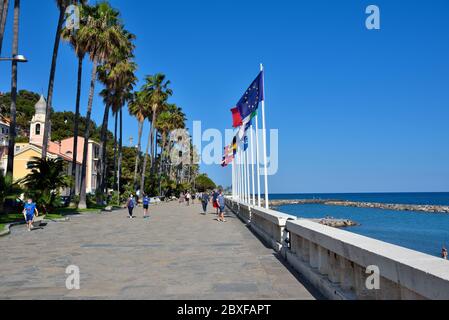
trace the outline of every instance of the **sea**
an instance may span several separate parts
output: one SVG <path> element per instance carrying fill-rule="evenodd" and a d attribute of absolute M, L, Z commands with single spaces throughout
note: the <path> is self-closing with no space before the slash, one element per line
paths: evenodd
<path fill-rule="evenodd" d="M 336 219 L 348 219 L 358 222 L 359 226 L 348 228 L 344 230 L 351 232 L 439 257 L 443 246 L 449 249 L 449 214 L 442 214 L 407 211 L 399 211 L 365 208 L 355 208 L 339 206 L 330 206 L 319 204 L 308 204 L 304 205 L 286 205 L 278 207 L 278 211 L 304 218 L 319 218 L 332 217 Z M 434 205 L 449 205 L 449 192 L 445 193 L 364 193 L 342 194 L 271 194 L 269 199 L 317 199 L 344 200 L 362 202 L 371 202 L 393 204 Z"/>

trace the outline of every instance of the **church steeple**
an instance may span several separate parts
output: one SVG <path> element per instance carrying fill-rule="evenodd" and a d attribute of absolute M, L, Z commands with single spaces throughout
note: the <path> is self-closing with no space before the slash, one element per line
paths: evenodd
<path fill-rule="evenodd" d="M 43 141 L 44 129 L 46 117 L 46 101 L 42 94 L 40 98 L 35 105 L 35 114 L 32 119 L 30 127 L 30 143 L 33 144 L 43 146 Z M 51 133 L 51 123 L 50 125 L 50 135 Z"/>

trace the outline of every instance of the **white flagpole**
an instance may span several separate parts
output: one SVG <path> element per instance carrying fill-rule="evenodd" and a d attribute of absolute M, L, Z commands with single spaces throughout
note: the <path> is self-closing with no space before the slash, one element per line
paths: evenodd
<path fill-rule="evenodd" d="M 232 197 L 234 201 L 235 198 L 235 189 L 234 180 L 235 176 L 234 167 L 234 160 L 231 164 L 232 168 L 231 166 L 232 172 L 232 179 L 231 183 L 232 187 Z"/>
<path fill-rule="evenodd" d="M 241 156 L 240 143 L 239 145 L 238 155 L 239 157 L 239 187 L 240 199 L 242 202 L 243 198 L 243 193 L 242 178 L 243 174 L 242 169 L 242 161 Z"/>
<path fill-rule="evenodd" d="M 252 200 L 253 206 L 256 206 L 255 193 L 255 180 L 254 175 L 255 171 L 254 164 L 254 154 L 253 135 L 253 126 L 251 126 L 250 131 L 251 129 L 250 135 L 251 153 L 251 169 L 252 175 L 251 173 L 252 185 Z"/>
<path fill-rule="evenodd" d="M 258 112 L 255 118 L 256 131 L 255 129 L 256 150 L 256 166 L 257 186 L 257 191 L 258 207 L 261 207 L 261 190 L 260 171 L 260 161 L 259 142 L 259 133 L 258 116 Z"/>
<path fill-rule="evenodd" d="M 239 153 L 237 150 L 236 157 L 236 161 L 237 179 L 237 186 L 238 188 L 237 197 L 240 202 L 241 196 L 241 192 L 240 177 L 241 173 L 240 168 L 240 160 Z"/>
<path fill-rule="evenodd" d="M 248 147 L 245 153 L 246 153 L 246 161 L 247 179 L 247 194 L 248 204 L 251 205 L 251 194 L 250 177 L 250 173 L 249 156 L 249 145 Z"/>
<path fill-rule="evenodd" d="M 245 153 L 242 149 L 242 156 L 243 164 L 242 163 L 243 170 L 243 182 L 244 190 L 243 188 L 244 196 L 244 202 L 247 203 L 247 191 L 246 174 L 247 176 L 246 169 L 246 164 Z"/>
<path fill-rule="evenodd" d="M 262 102 L 262 126 L 263 152 L 264 166 L 265 198 L 265 205 L 266 209 L 269 209 L 269 202 L 268 177 L 267 156 L 267 142 L 266 131 L 265 110 L 265 93 L 264 76 L 263 78 L 263 82 L 264 98 Z M 261 71 L 264 71 L 264 68 L 262 64 L 260 66 Z"/>

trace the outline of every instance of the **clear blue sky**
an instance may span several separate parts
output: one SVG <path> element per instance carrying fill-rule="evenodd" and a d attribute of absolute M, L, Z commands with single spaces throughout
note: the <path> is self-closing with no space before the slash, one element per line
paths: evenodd
<path fill-rule="evenodd" d="M 257 0 L 193 1 L 112 0 L 112 5 L 120 9 L 125 26 L 137 36 L 137 51 L 138 75 L 141 80 L 147 74 L 164 72 L 173 83 L 174 95 L 172 101 L 184 108 L 190 120 L 202 120 L 203 127 L 223 130 L 231 126 L 230 109 L 257 74 L 259 63 L 263 62 L 266 68 L 267 125 L 280 131 L 280 169 L 277 175 L 270 177 L 270 192 L 364 192 L 387 191 L 449 191 L 449 4 L 448 0 L 328 1 L 263 1 Z M 46 93 L 57 12 L 54 1 L 22 0 L 20 51 L 31 60 L 28 64 L 20 66 L 19 88 Z M 76 61 L 69 47 L 63 43 L 58 63 L 54 103 L 56 110 L 73 110 L 75 101 Z M 371 3 L 381 8 L 381 31 L 368 31 L 365 27 L 365 8 Z M 202 168 L 220 184 L 230 185 L 230 171 L 213 166 Z M 10 91 L 10 64 L 0 63 L 0 91 Z M 128 115 L 125 120 L 125 137 L 137 137 L 137 123 Z M 86 61 L 83 97 L 83 114 L 87 101 L 90 63 Z M 94 118 L 99 124 L 103 111 L 102 101 L 97 95 L 94 104 Z M 4 55 L 10 54 L 12 13 L 10 16 L 4 47 Z"/>

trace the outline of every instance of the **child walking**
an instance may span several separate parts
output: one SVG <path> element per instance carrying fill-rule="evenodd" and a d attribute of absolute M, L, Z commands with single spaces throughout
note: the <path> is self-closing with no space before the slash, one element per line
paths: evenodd
<path fill-rule="evenodd" d="M 28 231 L 31 231 L 33 228 L 33 223 L 35 215 L 37 218 L 39 214 L 35 203 L 33 203 L 32 199 L 28 199 L 27 203 L 25 204 L 23 212 L 26 223 L 26 224 Z"/>

